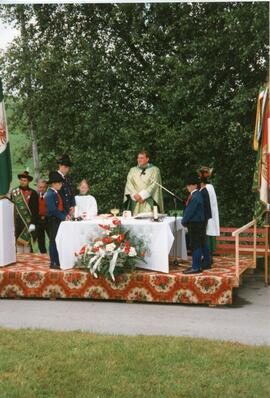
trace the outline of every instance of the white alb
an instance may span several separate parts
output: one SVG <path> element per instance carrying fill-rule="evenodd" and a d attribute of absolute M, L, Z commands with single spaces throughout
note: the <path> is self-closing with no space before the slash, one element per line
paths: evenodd
<path fill-rule="evenodd" d="M 88 219 L 97 215 L 97 211 L 98 212 L 96 199 L 91 195 L 77 195 L 76 197 L 75 195 L 76 208 L 77 206 L 76 212 L 78 217 L 82 217 L 84 212 L 85 214 L 86 212 L 86 219 Z"/>
<path fill-rule="evenodd" d="M 209 236 L 219 236 L 220 234 L 220 230 L 219 215 L 217 199 L 216 195 L 215 190 L 212 184 L 206 184 L 206 188 L 209 194 L 210 204 L 211 208 L 212 218 L 208 220 L 207 229 L 206 234 Z"/>

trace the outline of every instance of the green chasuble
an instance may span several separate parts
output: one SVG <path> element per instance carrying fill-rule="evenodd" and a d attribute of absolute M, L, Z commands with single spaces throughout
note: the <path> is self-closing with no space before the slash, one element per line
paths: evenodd
<path fill-rule="evenodd" d="M 153 182 L 161 183 L 161 177 L 159 168 L 150 164 L 149 164 L 144 168 L 138 167 L 138 166 L 131 168 L 128 174 L 125 188 L 124 197 L 124 205 L 127 210 L 131 210 L 133 215 L 144 212 L 151 212 L 154 205 L 157 205 L 159 209 L 159 212 L 163 213 L 164 211 L 162 188 L 161 188 Z M 134 194 L 139 194 L 144 199 L 145 199 L 143 203 L 136 202 L 133 198 Z"/>

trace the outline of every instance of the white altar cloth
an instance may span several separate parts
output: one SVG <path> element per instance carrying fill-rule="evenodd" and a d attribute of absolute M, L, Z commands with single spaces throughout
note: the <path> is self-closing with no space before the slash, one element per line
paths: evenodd
<path fill-rule="evenodd" d="M 142 262 L 137 262 L 137 267 L 168 273 L 169 271 L 169 261 L 168 256 L 174 254 L 174 217 L 167 217 L 161 222 L 154 222 L 147 220 L 124 219 L 120 217 L 123 226 L 127 226 L 128 229 L 146 242 L 150 253 L 145 258 L 146 263 Z M 75 253 L 79 251 L 83 245 L 87 244 L 90 238 L 95 238 L 101 235 L 102 231 L 98 224 L 110 223 L 112 219 L 103 219 L 98 217 L 88 221 L 66 221 L 61 223 L 57 234 L 56 241 L 60 262 L 60 266 L 63 270 L 72 268 L 76 260 Z M 177 217 L 177 255 L 183 259 L 187 259 L 186 243 L 185 238 L 185 232 L 181 224 L 181 217 Z"/>
<path fill-rule="evenodd" d="M 7 199 L 1 199 L 0 202 L 0 266 L 4 266 L 16 262 L 16 245 L 15 237 L 14 214 L 14 206 L 12 202 Z"/>

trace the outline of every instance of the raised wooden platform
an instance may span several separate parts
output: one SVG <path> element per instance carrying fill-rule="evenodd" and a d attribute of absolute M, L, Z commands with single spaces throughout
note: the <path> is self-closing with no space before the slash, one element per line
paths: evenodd
<path fill-rule="evenodd" d="M 232 304 L 232 289 L 238 285 L 235 275 L 234 258 L 226 257 L 216 257 L 212 269 L 196 275 L 184 275 L 182 270 L 191 265 L 187 262 L 180 267 L 171 269 L 169 274 L 140 270 L 118 276 L 115 283 L 109 279 L 102 277 L 95 279 L 90 273 L 80 270 L 73 270 L 59 271 L 50 269 L 48 256 L 39 254 L 19 254 L 17 258 L 17 263 L 0 269 L 0 298 L 39 298 L 50 299 L 54 298 L 69 299 L 86 299 L 115 300 L 145 302 L 174 303 L 221 305 Z M 241 274 L 252 265 L 251 258 L 242 258 L 240 264 Z"/>

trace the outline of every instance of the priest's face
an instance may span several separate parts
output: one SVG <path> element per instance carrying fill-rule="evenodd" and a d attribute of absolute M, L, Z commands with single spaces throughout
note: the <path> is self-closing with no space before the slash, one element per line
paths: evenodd
<path fill-rule="evenodd" d="M 137 160 L 138 166 L 142 167 L 147 165 L 149 161 L 149 158 L 144 154 L 138 154 Z"/>
<path fill-rule="evenodd" d="M 29 184 L 29 182 L 27 178 L 20 178 L 20 186 L 23 188 L 27 188 Z"/>

